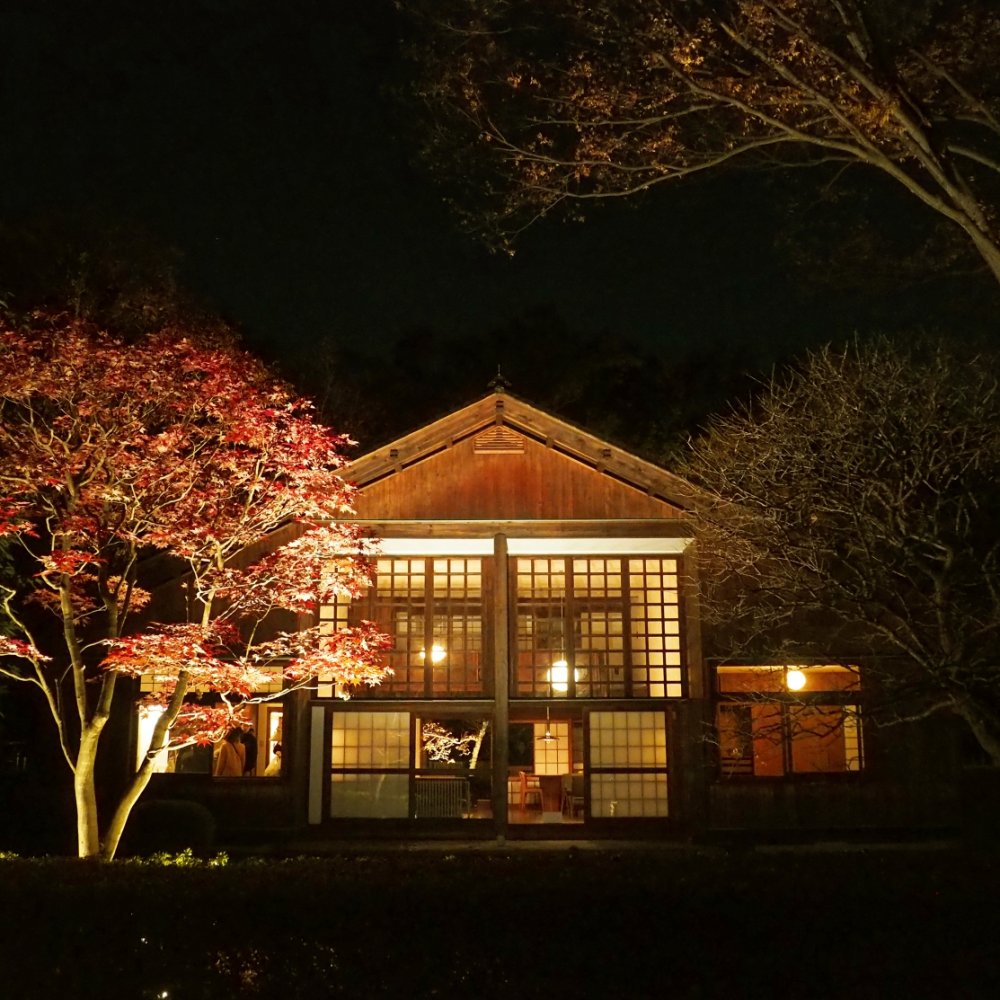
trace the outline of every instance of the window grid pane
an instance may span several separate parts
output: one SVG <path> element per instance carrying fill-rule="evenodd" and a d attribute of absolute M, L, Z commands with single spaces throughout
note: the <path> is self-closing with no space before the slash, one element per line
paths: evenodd
<path fill-rule="evenodd" d="M 684 693 L 677 558 L 660 557 L 624 559 L 596 557 L 565 559 L 526 556 L 513 561 L 516 596 L 516 660 L 512 687 L 517 697 L 578 697 L 583 698 L 682 697 Z"/>
<path fill-rule="evenodd" d="M 573 559 L 573 660 L 575 692 L 578 698 L 626 697 L 621 559 Z"/>
<path fill-rule="evenodd" d="M 678 560 L 670 558 L 629 559 L 628 570 L 629 583 L 632 668 L 632 692 L 634 697 L 682 697 L 683 683 L 678 576 Z"/>
<path fill-rule="evenodd" d="M 820 773 L 840 773 L 860 770 L 858 730 L 856 712 L 848 716 L 843 706 L 817 705 L 788 707 L 788 722 L 792 771 L 799 774 Z"/>
<path fill-rule="evenodd" d="M 570 724 L 566 722 L 550 722 L 548 728 L 545 723 L 537 722 L 533 724 L 534 746 L 534 773 L 541 775 L 561 775 L 570 773 Z M 544 739 L 547 729 L 554 739 L 549 742 Z"/>
<path fill-rule="evenodd" d="M 514 688 L 519 697 L 566 697 L 570 690 L 569 645 L 565 631 L 566 611 L 566 559 L 519 558 L 515 561 L 516 577 L 516 666 Z"/>
<path fill-rule="evenodd" d="M 591 802 L 591 815 L 597 818 L 619 818 L 666 817 L 668 813 L 667 776 L 666 772 L 650 774 L 617 774 L 601 773 L 592 775 L 590 780 Z"/>
<path fill-rule="evenodd" d="M 378 559 L 375 585 L 369 596 L 370 616 L 395 640 L 387 658 L 394 675 L 378 687 L 358 693 L 366 697 L 453 697 L 482 695 L 486 689 L 481 660 L 483 645 L 483 559 L 458 557 L 429 559 L 421 558 Z"/>
<path fill-rule="evenodd" d="M 484 690 L 481 666 L 482 644 L 482 560 L 466 558 L 433 559 L 433 622 L 430 671 L 432 694 L 455 696 L 482 694 Z"/>
<path fill-rule="evenodd" d="M 336 770 L 368 770 L 405 769 L 409 767 L 409 715 L 403 712 L 352 712 L 333 712 L 331 735 L 331 767 Z"/>
<path fill-rule="evenodd" d="M 426 667 L 424 654 L 425 636 L 426 592 L 425 559 L 378 559 L 373 616 L 380 626 L 393 637 L 394 643 L 388 654 L 388 662 L 393 671 L 393 676 L 376 690 L 379 694 L 420 697 L 423 693 Z"/>
<path fill-rule="evenodd" d="M 646 711 L 589 712 L 591 815 L 596 818 L 664 817 L 668 815 L 667 750 L 665 717 L 662 712 Z"/>

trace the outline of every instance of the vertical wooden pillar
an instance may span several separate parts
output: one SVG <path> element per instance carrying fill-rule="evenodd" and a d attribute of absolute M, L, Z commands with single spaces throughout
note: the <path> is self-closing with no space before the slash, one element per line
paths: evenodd
<path fill-rule="evenodd" d="M 709 784 L 714 780 L 715 772 L 714 754 L 709 753 L 706 737 L 714 728 L 713 683 L 703 654 L 700 607 L 700 581 L 696 541 L 691 540 L 680 559 L 679 585 L 681 589 L 682 643 L 686 676 L 686 698 L 672 705 L 667 717 L 671 728 L 668 738 L 668 761 L 670 772 L 670 806 L 674 829 L 690 836 L 699 836 L 705 831 L 709 822 Z"/>
<path fill-rule="evenodd" d="M 507 537 L 498 533 L 494 538 L 494 587 L 492 608 L 493 626 L 494 720 L 493 747 L 493 774 L 492 805 L 497 839 L 506 839 L 508 823 L 507 782 L 509 754 L 509 701 L 510 679 L 509 621 L 508 614 L 509 590 Z"/>
<path fill-rule="evenodd" d="M 681 589 L 680 600 L 681 607 L 683 643 L 687 685 L 686 696 L 693 699 L 711 698 L 713 687 L 704 662 L 700 621 L 700 582 L 696 541 L 690 541 L 680 561 L 678 582 Z"/>
<path fill-rule="evenodd" d="M 282 777 L 289 783 L 292 805 L 293 825 L 301 828 L 307 815 L 310 790 L 309 756 L 310 730 L 313 720 L 310 710 L 310 692 L 306 690 L 297 690 L 285 696 L 283 703 L 282 734 Z"/>

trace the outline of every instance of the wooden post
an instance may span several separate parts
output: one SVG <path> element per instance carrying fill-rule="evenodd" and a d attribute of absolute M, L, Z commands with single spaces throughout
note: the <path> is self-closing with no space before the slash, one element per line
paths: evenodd
<path fill-rule="evenodd" d="M 494 725 L 493 744 L 493 777 L 492 800 L 495 830 L 499 841 L 506 840 L 508 824 L 507 781 L 509 754 L 509 707 L 510 663 L 508 605 L 509 597 L 507 536 L 499 533 L 494 536 L 494 589 L 492 606 L 493 618 Z"/>
<path fill-rule="evenodd" d="M 679 562 L 679 579 L 683 642 L 687 686 L 686 695 L 692 699 L 712 698 L 713 687 L 704 662 L 700 621 L 700 583 L 696 542 L 692 541 L 687 547 Z"/>

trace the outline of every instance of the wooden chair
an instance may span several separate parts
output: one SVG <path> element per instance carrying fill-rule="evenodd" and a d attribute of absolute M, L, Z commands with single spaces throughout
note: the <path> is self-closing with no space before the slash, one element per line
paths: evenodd
<path fill-rule="evenodd" d="M 529 782 L 528 776 L 525 771 L 519 771 L 520 803 L 520 809 L 525 810 L 528 806 L 529 801 L 535 801 L 540 809 L 543 807 L 541 788 L 537 778 L 533 776 L 533 781 Z"/>
<path fill-rule="evenodd" d="M 584 775 L 563 775 L 563 793 L 562 810 L 564 814 L 568 814 L 571 818 L 575 818 L 578 812 L 583 815 L 585 801 Z"/>

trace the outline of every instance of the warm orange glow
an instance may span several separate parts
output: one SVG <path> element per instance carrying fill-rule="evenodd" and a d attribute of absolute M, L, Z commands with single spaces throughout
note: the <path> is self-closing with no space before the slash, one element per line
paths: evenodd
<path fill-rule="evenodd" d="M 548 672 L 548 680 L 554 692 L 561 693 L 567 693 L 569 685 L 568 682 L 569 678 L 568 663 L 564 658 L 553 662 Z"/>
<path fill-rule="evenodd" d="M 139 707 L 138 718 L 137 751 L 136 768 L 141 766 L 148 752 L 152 740 L 154 727 L 165 709 L 161 706 L 155 705 L 145 705 Z M 153 767 L 155 772 L 164 772 L 167 768 L 167 750 L 161 750 L 156 756 Z"/>
<path fill-rule="evenodd" d="M 433 665 L 437 665 L 441 663 L 445 660 L 447 654 L 445 648 L 438 644 L 432 644 L 430 658 Z M 421 649 L 419 654 L 420 660 L 423 662 L 426 658 L 425 650 Z"/>
<path fill-rule="evenodd" d="M 806 685 L 807 679 L 804 672 L 796 668 L 791 668 L 787 670 L 785 678 L 786 687 L 791 691 L 798 691 L 803 689 Z"/>

